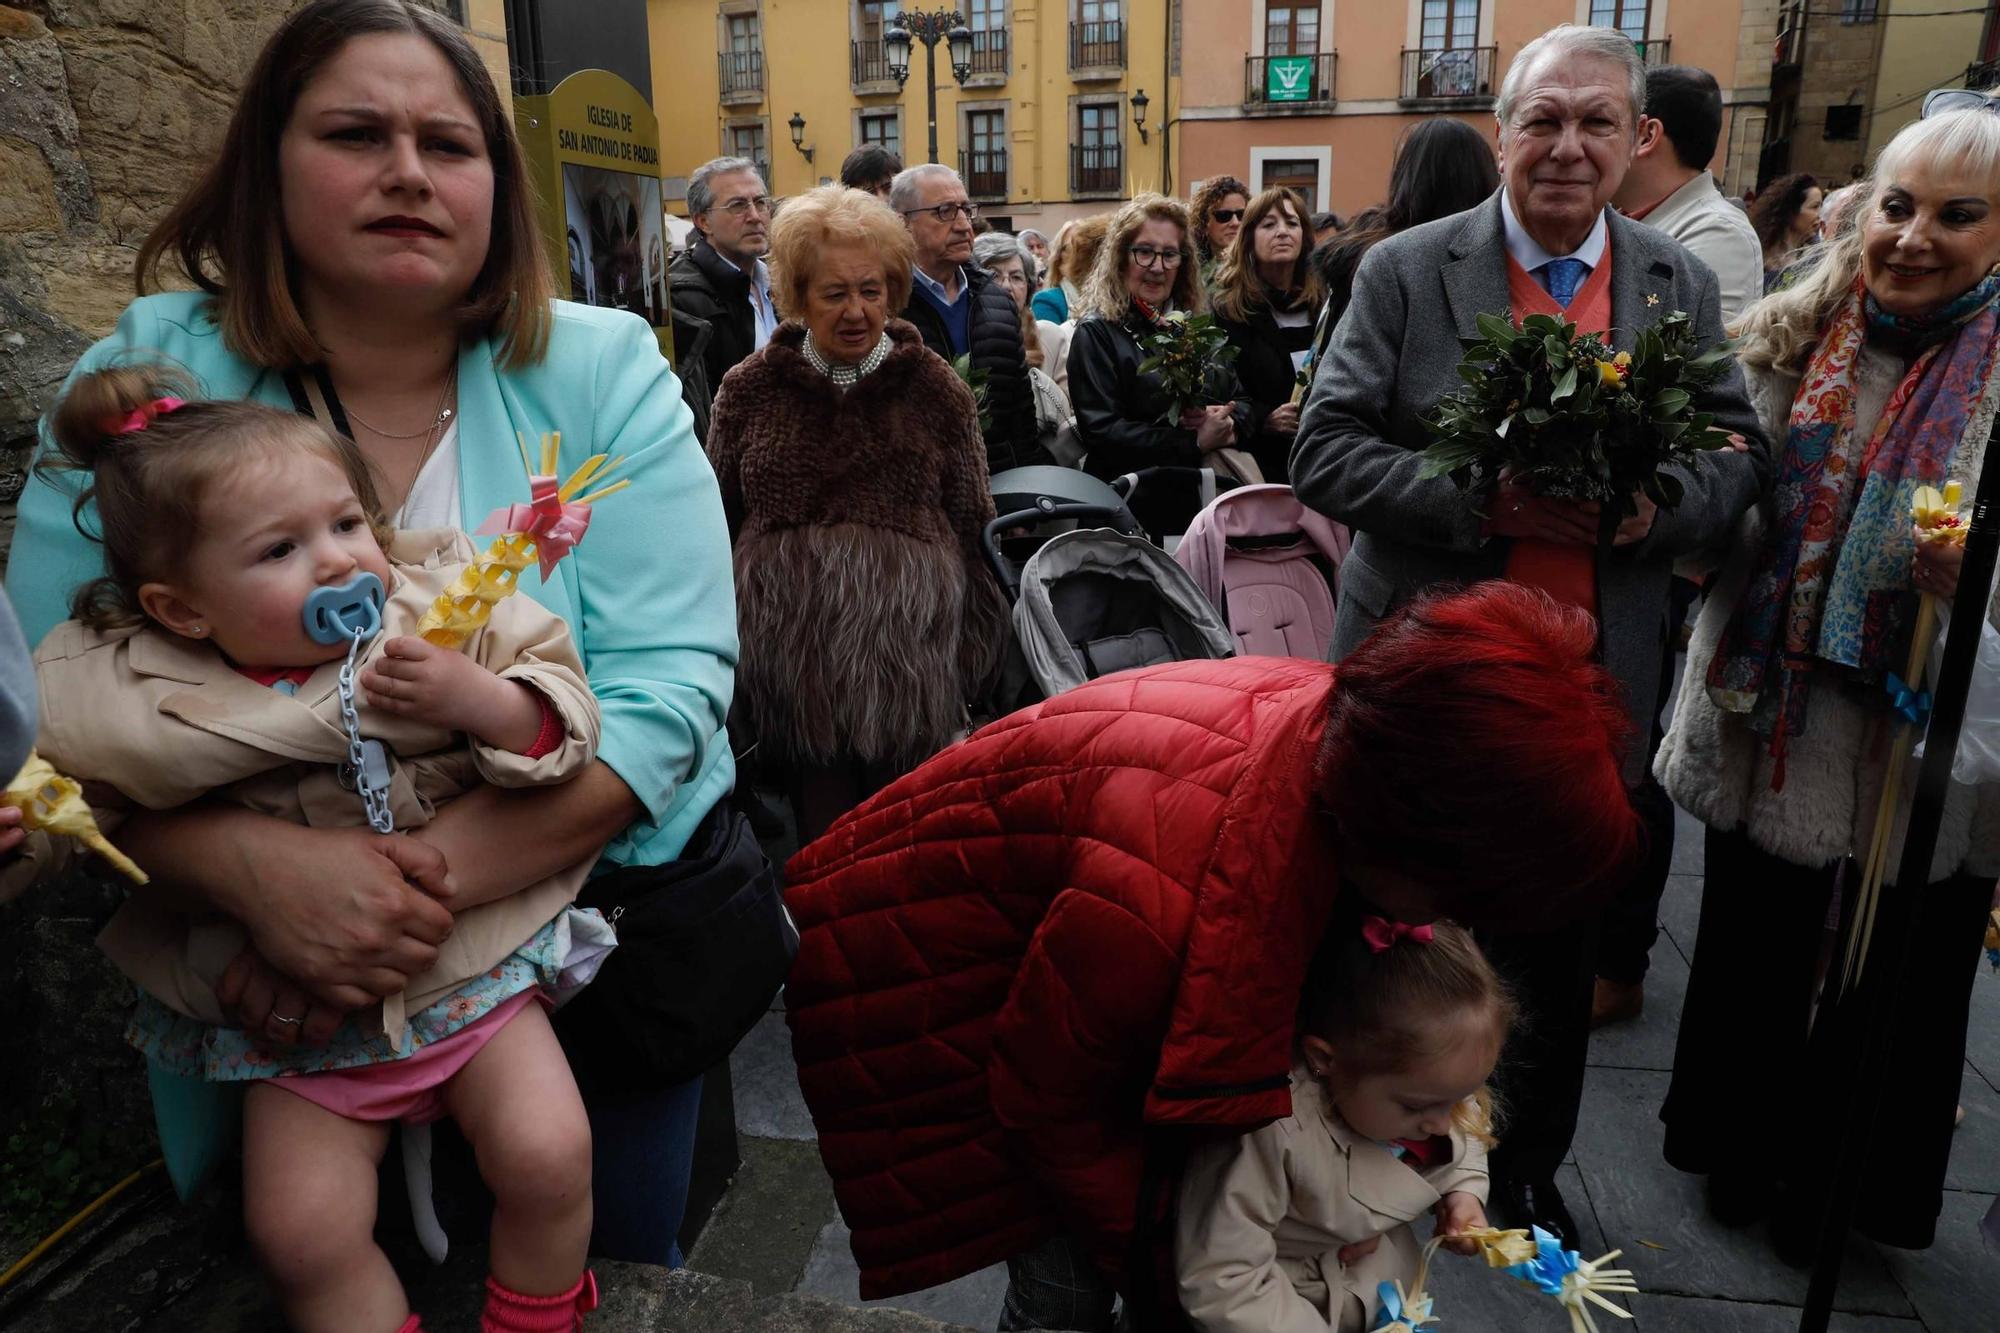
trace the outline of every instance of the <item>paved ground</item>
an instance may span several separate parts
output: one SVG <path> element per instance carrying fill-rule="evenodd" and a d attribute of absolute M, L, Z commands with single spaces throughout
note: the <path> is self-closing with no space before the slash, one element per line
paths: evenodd
<path fill-rule="evenodd" d="M 1795 1328 L 1808 1279 L 1775 1259 L 1760 1229 L 1730 1232 L 1706 1217 L 1699 1180 L 1671 1170 L 1660 1158 L 1661 1128 L 1655 1114 L 1666 1089 L 1699 908 L 1701 843 L 1700 827 L 1683 815 L 1642 1019 L 1595 1035 L 1578 1141 L 1559 1181 L 1595 1253 L 1618 1245 L 1645 1292 L 1632 1302 L 1633 1322 L 1599 1320 L 1638 1333 L 1775 1333 Z M 782 1012 L 772 1011 L 731 1060 L 745 1167 L 690 1261 L 701 1272 L 747 1280 L 763 1295 L 797 1291 L 856 1303 L 856 1267 L 812 1143 L 813 1126 L 798 1092 Z M 1981 975 L 1976 988 L 1963 1098 L 1968 1115 L 1955 1144 L 1946 1208 L 1935 1248 L 1916 1254 L 1854 1241 L 1833 1324 L 1844 1333 L 1990 1333 L 2000 1326 L 2000 1255 L 1984 1250 L 1975 1227 L 2000 1187 L 2000 979 Z M 1444 1256 L 1436 1284 L 1439 1310 L 1451 1329 L 1561 1330 L 1563 1317 L 1543 1297 L 1527 1295 L 1505 1279 Z M 942 1287 L 883 1302 L 977 1329 L 993 1330 L 1006 1275 L 997 1267 Z M 1777 1107 L 1778 1122 L 1808 1108 Z"/>

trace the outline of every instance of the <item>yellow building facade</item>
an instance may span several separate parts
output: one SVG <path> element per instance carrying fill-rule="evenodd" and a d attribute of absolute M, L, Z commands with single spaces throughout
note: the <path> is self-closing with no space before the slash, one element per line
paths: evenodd
<path fill-rule="evenodd" d="M 984 214 L 1012 227 L 1053 228 L 1169 180 L 1162 124 L 1175 100 L 1169 0 L 959 0 L 957 12 L 973 33 L 969 76 L 962 87 L 954 80 L 947 44 L 936 46 L 938 160 L 959 170 Z M 904 6 L 898 0 L 649 0 L 654 105 L 659 119 L 668 212 L 685 214 L 685 177 L 702 162 L 726 153 L 762 162 L 770 191 L 783 197 L 838 178 L 841 159 L 862 142 L 884 143 L 910 166 L 928 160 L 927 69 L 929 54 L 920 41 L 912 44 L 907 82 L 898 86 L 881 36 Z M 791 121 L 804 121 L 795 147 Z"/>

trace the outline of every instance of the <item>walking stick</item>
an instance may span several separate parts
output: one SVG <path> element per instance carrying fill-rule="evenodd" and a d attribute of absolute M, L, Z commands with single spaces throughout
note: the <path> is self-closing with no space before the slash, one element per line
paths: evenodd
<path fill-rule="evenodd" d="M 2000 469 L 1982 464 L 1959 584 L 1975 601 L 1950 624 L 1898 872 L 1898 885 L 1906 893 L 1920 892 L 1927 885 L 1990 589 L 2000 546 Z M 1885 1074 L 1894 1006 L 1910 967 L 1913 913 L 1896 911 L 1876 931 L 1863 957 L 1878 954 L 1890 984 L 1879 989 L 1884 1000 L 1862 1015 L 1863 1033 L 1852 1079 L 1840 1104 L 1840 1130 L 1799 1333 L 1827 1333 L 1858 1194 L 1866 1142 L 1889 1082 Z M 1821 1008 L 1820 1021 L 1831 1021 L 1854 1008 L 1859 996 L 1851 994 Z M 1987 442 L 1987 463 L 2000 448 L 2000 418 L 1996 418 Z"/>

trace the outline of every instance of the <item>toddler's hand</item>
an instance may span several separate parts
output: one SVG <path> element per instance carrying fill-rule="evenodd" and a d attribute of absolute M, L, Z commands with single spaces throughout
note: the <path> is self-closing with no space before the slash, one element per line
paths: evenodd
<path fill-rule="evenodd" d="M 439 647 L 417 637 L 404 636 L 387 641 L 380 657 L 362 672 L 361 683 L 372 706 L 434 726 L 467 733 L 496 748 L 520 752 L 532 745 L 542 725 L 542 705 L 530 687 L 500 677 L 460 652 Z"/>
<path fill-rule="evenodd" d="M 1377 1236 L 1366 1240 L 1345 1245 L 1340 1248 L 1337 1253 L 1338 1262 L 1345 1268 L 1373 1254 L 1379 1246 L 1381 1238 Z"/>
<path fill-rule="evenodd" d="M 1454 1191 L 1443 1196 L 1436 1207 L 1436 1235 L 1460 1238 L 1444 1240 L 1443 1247 L 1455 1253 L 1469 1256 L 1477 1253 L 1477 1246 L 1471 1239 L 1461 1237 L 1463 1232 L 1487 1227 L 1488 1221 L 1481 1202 L 1472 1194 L 1461 1191 Z"/>

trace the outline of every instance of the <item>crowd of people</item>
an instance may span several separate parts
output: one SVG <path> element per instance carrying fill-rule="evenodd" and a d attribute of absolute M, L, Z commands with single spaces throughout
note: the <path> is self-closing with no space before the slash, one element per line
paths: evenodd
<path fill-rule="evenodd" d="M 1403 136 L 1381 201 L 1344 223 L 1287 189 L 1213 176 L 1186 202 L 1151 193 L 1046 235 L 986 228 L 958 173 L 861 147 L 832 184 L 775 202 L 753 161 L 718 157 L 688 177 L 694 242 L 670 267 L 675 370 L 633 315 L 553 300 L 526 165 L 497 90 L 459 28 L 406 0 L 313 0 L 269 38 L 212 164 L 139 251 L 140 298 L 78 364 L 48 420 L 6 578 L 36 673 L 0 661 L 9 719 L 86 786 L 114 838 L 150 875 L 103 937 L 143 993 L 131 1036 L 148 1058 L 175 1183 L 192 1190 L 240 1148 L 249 1237 L 294 1327 L 413 1333 L 421 1326 L 373 1233 L 389 1126 L 456 1120 L 493 1198 L 485 1329 L 576 1329 L 597 1299 L 587 1254 L 676 1265 L 704 1065 L 621 1023 L 728 1024 L 615 928 L 694 882 L 746 894 L 770 875 L 745 834 L 753 785 L 787 799 L 802 849 L 785 869 L 787 1008 L 803 1088 L 870 1297 L 1008 1262 L 1007 1329 L 1144 1328 L 1362 1330 L 1415 1261 L 1410 1222 L 1429 1212 L 1453 1249 L 1491 1220 L 1579 1239 L 1555 1179 L 1577 1125 L 1589 1029 L 1638 1014 L 1680 806 L 1707 825 L 1700 932 L 1668 1101 L 1666 1152 L 1732 1226 L 1768 1216 L 1780 1257 L 1805 1256 L 1823 1197 L 1827 1117 L 1803 1117 L 1782 1152 L 1743 1125 L 1743 1104 L 1828 1104 L 1850 1035 L 1811 1021 L 1846 866 L 1869 838 L 1916 595 L 1954 596 L 1958 563 L 1908 530 L 1913 487 L 1977 478 L 2000 387 L 2000 115 L 1945 100 L 1895 137 L 1865 179 L 1826 196 L 1809 176 L 1772 181 L 1747 213 L 1712 178 L 1723 97 L 1704 70 L 1647 66 L 1620 32 L 1565 24 L 1522 46 L 1497 94 L 1495 146 L 1456 117 L 1426 119 Z M 1316 657 L 1186 661 L 1095 681 L 996 719 L 991 685 L 1010 639 L 1008 603 L 984 545 L 997 475 L 1050 464 L 1120 480 L 1147 535 L 1171 540 L 1219 486 L 1275 485 L 1346 531 L 1332 639 Z M 1705 348 L 1739 332 L 1737 364 L 1695 397 L 1732 441 L 1620 521 L 1510 473 L 1479 495 L 1422 472 L 1425 423 L 1485 316 L 1553 315 L 1628 350 L 1637 330 L 1682 312 Z M 1922 941 L 1910 986 L 1876 968 L 1863 993 L 1893 1011 L 1898 1080 L 1862 1181 L 1861 1229 L 1889 1245 L 1928 1246 L 1940 1209 L 1979 933 L 2000 869 L 2000 787 L 1953 786 L 1930 884 L 1889 900 Z M 430 636 L 427 608 L 464 611 L 485 570 L 465 536 L 499 510 L 534 526 L 541 568 L 452 647 Z M 1150 338 L 1207 313 L 1234 349 L 1189 403 L 1148 363 Z M 1 889 L 63 859 L 0 808 Z M 597 454 L 616 458 L 620 494 L 556 486 Z M 1670 727 L 1679 628 L 1699 601 Z"/>

